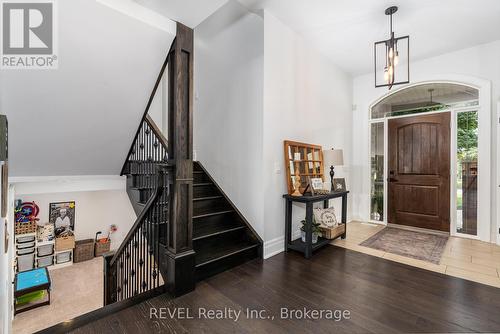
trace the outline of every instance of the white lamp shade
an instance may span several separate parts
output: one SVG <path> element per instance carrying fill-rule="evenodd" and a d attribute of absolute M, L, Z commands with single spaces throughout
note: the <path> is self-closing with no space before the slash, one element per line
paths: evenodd
<path fill-rule="evenodd" d="M 331 149 L 329 150 L 324 150 L 323 153 L 323 157 L 325 165 L 326 166 L 342 166 L 344 165 L 343 154 L 343 150 L 341 149 Z"/>

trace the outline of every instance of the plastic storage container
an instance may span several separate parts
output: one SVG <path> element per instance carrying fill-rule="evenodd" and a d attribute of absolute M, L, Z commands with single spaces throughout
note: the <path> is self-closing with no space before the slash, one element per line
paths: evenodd
<path fill-rule="evenodd" d="M 40 257 L 51 255 L 54 253 L 54 245 L 52 244 L 48 244 L 46 245 L 38 246 L 37 249 L 37 256 Z"/>
<path fill-rule="evenodd" d="M 35 251 L 34 248 L 27 248 L 25 249 L 21 249 L 16 251 L 16 255 L 19 256 L 31 254 L 34 254 Z"/>
<path fill-rule="evenodd" d="M 37 267 L 40 268 L 49 266 L 54 264 L 54 260 L 53 256 L 48 256 L 46 257 L 42 257 L 37 259 Z"/>
<path fill-rule="evenodd" d="M 64 252 L 56 254 L 56 263 L 59 264 L 63 263 L 70 262 L 72 258 L 72 251 L 66 251 L 68 252 Z"/>
<path fill-rule="evenodd" d="M 22 249 L 26 249 L 28 248 L 33 249 L 35 247 L 35 243 L 34 241 L 32 242 L 18 243 L 16 246 L 16 247 L 18 250 Z"/>
<path fill-rule="evenodd" d="M 35 259 L 35 255 L 33 251 L 33 254 L 24 255 L 20 256 L 17 257 L 17 271 L 20 272 L 26 271 L 34 269 Z"/>
<path fill-rule="evenodd" d="M 34 242 L 35 240 L 35 236 L 33 235 L 30 235 L 26 236 L 20 236 L 16 237 L 16 243 L 21 244 L 19 243 Z"/>

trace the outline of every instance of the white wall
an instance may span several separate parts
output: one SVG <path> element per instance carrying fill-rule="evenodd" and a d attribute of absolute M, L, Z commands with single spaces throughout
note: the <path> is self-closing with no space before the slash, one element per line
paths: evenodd
<path fill-rule="evenodd" d="M 195 99 L 194 122 L 194 147 L 197 159 L 201 162 L 243 214 L 261 237 L 264 235 L 262 158 L 263 140 L 263 66 L 264 30 L 263 19 L 259 16 L 249 12 L 237 2 L 231 1 L 195 28 Z"/>
<path fill-rule="evenodd" d="M 333 147 L 344 150 L 345 167 L 336 168 L 336 177 L 345 177 L 348 189 L 351 183 L 349 162 L 351 154 L 351 135 L 352 81 L 350 76 L 342 71 L 328 59 L 310 45 L 299 35 L 265 10 L 264 15 L 264 139 L 264 188 L 265 256 L 282 251 L 284 232 L 284 202 L 281 195 L 287 192 L 283 151 L 283 140 L 292 140 L 322 145 L 324 149 Z M 297 230 L 300 222 L 305 216 L 304 206 L 294 205 L 294 224 Z M 341 200 L 333 200 L 336 209 L 339 215 Z M 329 181 L 328 173 L 324 180 Z"/>
<path fill-rule="evenodd" d="M 9 122 L 9 150 L 10 176 L 85 175 L 118 174 L 128 151 L 161 67 L 175 35 L 175 23 L 163 17 L 167 25 L 172 27 L 169 32 L 112 9 L 95 1 L 81 0 L 58 1 L 58 49 L 59 68 L 54 70 L 0 70 L 0 109 L 7 115 Z"/>
<path fill-rule="evenodd" d="M 123 189 L 101 190 L 81 190 L 76 186 L 72 192 L 65 189 L 61 192 L 57 192 L 54 184 L 45 185 L 46 192 L 42 191 L 40 184 L 34 182 L 16 185 L 16 199 L 21 199 L 24 201 L 35 201 L 40 209 L 39 217 L 41 223 L 46 223 L 49 219 L 49 204 L 54 202 L 75 201 L 76 206 L 75 217 L 75 236 L 76 240 L 94 238 L 97 231 L 102 231 L 105 237 L 110 225 L 115 223 L 118 227 L 118 231 L 111 235 L 112 243 L 110 248 L 117 249 L 129 231 L 135 221 L 136 216 L 129 199 L 123 184 Z M 59 184 L 55 181 L 55 185 Z"/>
<path fill-rule="evenodd" d="M 491 185 L 491 206 L 492 210 L 491 221 L 491 240 L 495 240 L 497 235 L 496 210 L 497 175 L 496 152 L 497 143 L 496 139 L 497 129 L 497 102 L 500 98 L 500 41 L 489 43 L 419 61 L 412 62 L 410 68 L 411 82 L 415 83 L 430 80 L 446 80 L 452 78 L 462 78 L 465 83 L 469 80 L 487 80 L 491 82 L 491 101 L 489 101 L 491 108 L 491 176 L 489 184 Z M 353 149 L 352 171 L 353 181 L 352 187 L 353 193 L 353 216 L 358 219 L 368 220 L 369 216 L 369 181 L 366 176 L 369 172 L 368 158 L 369 142 L 368 112 L 370 104 L 388 92 L 385 88 L 374 89 L 372 73 L 354 78 L 353 85 L 353 99 L 356 109 L 353 114 L 353 129 L 352 133 Z"/>
<path fill-rule="evenodd" d="M 148 115 L 152 118 L 154 122 L 162 132 L 165 137 L 169 136 L 168 135 L 168 83 L 167 79 L 168 69 L 168 65 L 157 88 L 157 90 L 148 111 Z"/>

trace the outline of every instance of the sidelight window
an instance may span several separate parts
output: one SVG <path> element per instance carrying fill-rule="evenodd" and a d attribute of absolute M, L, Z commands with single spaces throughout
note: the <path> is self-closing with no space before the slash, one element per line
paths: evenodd
<path fill-rule="evenodd" d="M 466 112 L 458 112 L 456 117 L 457 127 L 457 161 L 456 172 L 457 170 L 456 185 L 457 217 L 457 232 L 472 235 L 477 235 L 477 203 L 478 181 L 478 111 L 468 111 Z"/>
<path fill-rule="evenodd" d="M 379 221 L 384 221 L 384 123 L 371 123 L 371 151 L 370 155 L 371 163 L 371 209 L 370 216 L 372 220 Z"/>

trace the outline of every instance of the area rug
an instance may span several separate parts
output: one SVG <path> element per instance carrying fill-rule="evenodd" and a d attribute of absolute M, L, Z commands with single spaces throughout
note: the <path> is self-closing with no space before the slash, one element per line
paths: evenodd
<path fill-rule="evenodd" d="M 387 227 L 377 233 L 361 243 L 361 246 L 367 247 L 403 256 L 438 264 L 447 242 L 448 237 L 427 233 L 418 232 L 395 228 Z"/>

